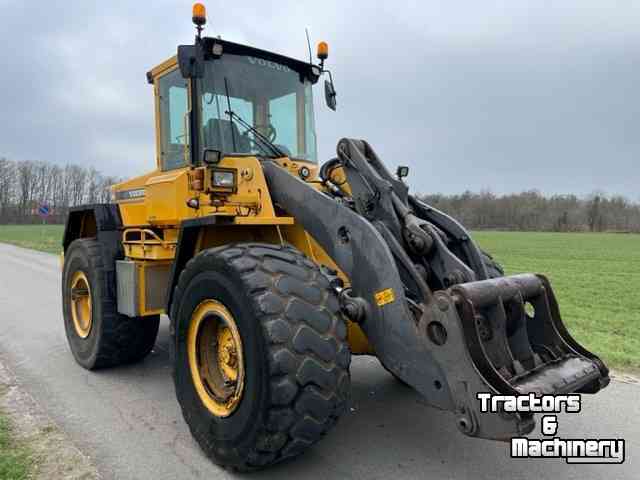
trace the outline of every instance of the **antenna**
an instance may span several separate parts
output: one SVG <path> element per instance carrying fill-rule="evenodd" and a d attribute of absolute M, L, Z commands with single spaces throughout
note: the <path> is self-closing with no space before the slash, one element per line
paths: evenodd
<path fill-rule="evenodd" d="M 311 64 L 313 63 L 312 56 L 312 52 L 309 35 L 308 29 L 309 28 L 305 27 L 306 40 L 307 40 L 309 56 L 309 63 Z"/>

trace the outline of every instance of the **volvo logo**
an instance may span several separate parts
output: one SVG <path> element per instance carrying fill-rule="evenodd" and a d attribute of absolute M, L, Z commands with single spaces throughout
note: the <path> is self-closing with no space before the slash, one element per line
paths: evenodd
<path fill-rule="evenodd" d="M 115 192 L 115 201 L 124 200 L 130 200 L 141 199 L 145 197 L 145 188 L 139 189 L 134 189 L 118 191 Z"/>
<path fill-rule="evenodd" d="M 274 70 L 285 72 L 291 72 L 290 68 L 284 65 L 271 61 L 256 57 L 248 56 L 247 58 L 252 65 L 258 65 L 264 67 L 270 68 Z"/>

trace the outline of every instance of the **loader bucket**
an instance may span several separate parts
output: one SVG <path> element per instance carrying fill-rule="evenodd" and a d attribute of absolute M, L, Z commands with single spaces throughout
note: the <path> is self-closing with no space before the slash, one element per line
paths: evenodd
<path fill-rule="evenodd" d="M 577 392 L 594 393 L 609 383 L 608 370 L 601 360 L 583 347 L 572 338 L 561 319 L 555 297 L 547 279 L 543 275 L 524 274 L 458 285 L 451 289 L 464 328 L 467 345 L 475 366 L 493 388 L 501 392 L 515 391 L 521 394 L 534 393 L 538 395 Z"/>
<path fill-rule="evenodd" d="M 437 292 L 435 302 L 442 306 L 451 301 L 456 313 L 449 312 L 449 316 L 429 317 L 429 322 L 439 322 L 443 327 L 439 335 L 460 328 L 467 356 L 456 365 L 451 365 L 447 354 L 440 359 L 457 405 L 454 409 L 458 414 L 458 427 L 468 435 L 502 440 L 531 431 L 534 425 L 532 414 L 498 414 L 480 412 L 477 403 L 477 394 L 487 392 L 501 395 L 542 394 L 595 393 L 609 384 L 608 370 L 602 361 L 572 338 L 562 321 L 553 291 L 547 279 L 543 275 L 523 274 L 456 285 L 445 292 Z M 464 383 L 464 395 L 456 392 L 458 380 Z M 476 379 L 470 378 L 472 370 L 464 367 L 467 362 L 472 365 Z M 438 315 L 443 313 L 449 309 L 438 308 Z"/>

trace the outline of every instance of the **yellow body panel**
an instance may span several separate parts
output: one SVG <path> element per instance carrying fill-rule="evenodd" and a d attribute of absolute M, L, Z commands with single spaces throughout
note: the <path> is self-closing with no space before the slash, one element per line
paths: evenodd
<path fill-rule="evenodd" d="M 146 191 L 145 201 L 147 222 L 151 225 L 177 225 L 184 219 L 192 217 L 194 212 L 185 204 L 189 194 L 188 177 L 188 169 L 185 168 L 149 177 L 145 185 Z"/>
<path fill-rule="evenodd" d="M 187 219 L 213 215 L 232 216 L 238 224 L 258 224 L 263 225 L 284 224 L 293 224 L 293 218 L 276 215 L 263 171 L 257 157 L 225 157 L 216 167 L 236 170 L 237 174 L 237 191 L 230 194 L 217 194 L 195 189 L 192 181 L 198 170 L 203 170 L 203 178 L 210 176 L 210 167 L 186 167 L 166 172 L 156 170 L 150 173 L 118 184 L 113 187 L 114 196 L 120 207 L 123 223 L 126 227 L 165 226 L 179 226 L 181 222 Z M 144 191 L 134 199 L 119 199 L 117 195 L 128 191 Z M 189 199 L 198 199 L 199 208 L 192 208 L 187 205 Z M 294 170 L 302 162 L 291 162 Z"/>
<path fill-rule="evenodd" d="M 180 224 L 186 220 L 212 216 L 220 217 L 220 224 L 201 227 L 194 251 L 237 242 L 261 242 L 293 245 L 316 263 L 336 270 L 348 287 L 349 281 L 318 243 L 292 218 L 275 209 L 259 159 L 253 156 L 226 156 L 215 166 L 186 166 L 175 170 L 161 171 L 158 154 L 156 170 L 149 173 L 118 184 L 113 187 L 113 195 L 119 207 L 123 223 L 123 244 L 126 257 L 139 265 L 141 273 L 154 263 L 170 264 L 175 257 Z M 306 180 L 312 188 L 321 189 L 325 187 L 317 180 L 318 166 L 311 163 L 284 158 L 275 160 L 296 177 L 303 166 L 309 169 L 310 174 Z M 348 321 L 348 339 L 353 353 L 372 354 L 372 350 L 363 332 L 357 324 Z M 212 184 L 212 168 L 235 171 L 236 183 L 234 191 L 220 192 Z M 151 70 L 150 75 L 154 79 L 177 68 L 175 56 Z M 138 297 L 142 303 L 140 310 L 144 316 L 161 312 L 144 310 L 145 282 L 141 277 Z M 157 82 L 153 89 L 156 96 L 156 135 L 158 153 L 160 150 L 160 133 Z M 185 158 L 189 147 L 185 145 Z"/>
<path fill-rule="evenodd" d="M 161 75 L 174 68 L 177 67 L 177 55 L 174 55 L 160 64 L 154 67 L 149 73 L 152 78 L 156 78 Z"/>

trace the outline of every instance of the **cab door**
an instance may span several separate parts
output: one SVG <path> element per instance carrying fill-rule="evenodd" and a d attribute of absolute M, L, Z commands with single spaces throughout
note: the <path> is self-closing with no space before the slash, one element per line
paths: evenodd
<path fill-rule="evenodd" d="M 178 225 L 184 218 L 193 217 L 195 211 L 186 206 L 186 202 L 191 195 L 188 174 L 191 164 L 191 148 L 189 134 L 189 123 L 191 108 L 191 89 L 190 80 L 183 78 L 175 65 L 154 78 L 154 86 L 156 105 L 156 126 L 157 174 L 150 177 L 146 182 L 147 204 L 147 217 L 150 223 L 156 225 Z"/>

